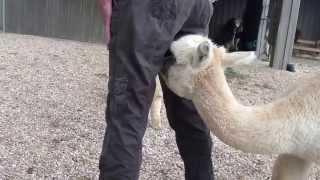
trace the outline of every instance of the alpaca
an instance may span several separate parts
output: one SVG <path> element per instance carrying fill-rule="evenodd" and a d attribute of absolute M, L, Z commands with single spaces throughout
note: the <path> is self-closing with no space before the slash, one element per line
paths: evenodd
<path fill-rule="evenodd" d="M 162 125 L 161 119 L 161 115 L 162 99 L 163 98 L 161 86 L 160 81 L 158 76 L 157 75 L 156 82 L 156 87 L 154 96 L 152 104 L 150 109 L 149 116 L 150 122 L 150 126 L 154 129 L 161 129 Z"/>
<path fill-rule="evenodd" d="M 227 83 L 223 68 L 248 63 L 254 59 L 254 55 L 249 52 L 242 52 L 226 53 L 224 47 L 218 47 L 212 43 L 209 39 L 200 35 L 187 35 L 172 43 L 171 50 L 176 59 L 174 63 L 164 72 L 163 76 L 168 87 L 178 95 L 187 99 L 192 100 L 197 110 L 209 128 L 220 140 L 229 145 L 244 152 L 260 154 L 279 154 L 273 169 L 273 180 L 302 180 L 307 178 L 308 171 L 313 161 L 320 165 L 320 143 L 316 142 L 320 139 L 320 81 L 319 74 L 308 78 L 301 82 L 295 87 L 290 89 L 283 97 L 268 104 L 253 106 L 245 106 L 237 101 Z"/>

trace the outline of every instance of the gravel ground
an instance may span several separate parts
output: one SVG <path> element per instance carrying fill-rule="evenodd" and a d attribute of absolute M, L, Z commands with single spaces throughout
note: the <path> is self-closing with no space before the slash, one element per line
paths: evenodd
<path fill-rule="evenodd" d="M 97 179 L 98 169 L 98 161 L 105 127 L 104 114 L 108 73 L 107 51 L 103 45 L 19 35 L 0 33 L 0 179 Z M 320 61 L 296 59 L 298 73 L 292 73 L 273 70 L 267 67 L 266 63 L 260 62 L 249 68 L 243 67 L 236 69 L 236 73 L 229 74 L 229 82 L 235 94 L 243 103 L 248 104 L 266 103 L 273 99 L 286 90 L 289 85 L 305 74 L 320 71 Z M 174 133 L 169 127 L 163 110 L 164 129 L 158 131 L 148 128 L 144 139 L 143 152 L 144 156 L 141 174 L 141 180 L 183 180 L 183 165 L 180 159 L 174 140 Z M 215 172 L 218 180 L 259 180 L 269 179 L 274 158 L 268 156 L 245 154 L 226 146 L 214 137 L 214 150 L 212 157 L 215 163 Z M 320 179 L 320 169 L 314 168 L 309 179 Z"/>

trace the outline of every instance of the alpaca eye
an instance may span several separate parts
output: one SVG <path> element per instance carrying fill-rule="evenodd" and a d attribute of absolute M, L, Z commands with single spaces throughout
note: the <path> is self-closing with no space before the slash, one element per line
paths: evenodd
<path fill-rule="evenodd" d="M 204 55 L 199 55 L 199 60 L 200 64 L 203 60 L 206 60 L 204 59 L 208 56 Z"/>

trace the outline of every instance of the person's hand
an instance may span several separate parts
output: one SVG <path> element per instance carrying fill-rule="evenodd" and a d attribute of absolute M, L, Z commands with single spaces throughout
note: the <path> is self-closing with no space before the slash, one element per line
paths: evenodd
<path fill-rule="evenodd" d="M 106 42 L 107 44 L 110 40 L 110 35 L 111 37 L 110 30 L 111 21 L 112 9 L 112 0 L 98 0 L 102 14 L 105 28 L 105 34 Z"/>

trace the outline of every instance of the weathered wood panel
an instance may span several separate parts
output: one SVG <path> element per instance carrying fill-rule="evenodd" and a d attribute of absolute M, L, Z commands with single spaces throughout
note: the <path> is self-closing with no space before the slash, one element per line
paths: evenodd
<path fill-rule="evenodd" d="M 266 57 L 263 56 L 267 56 L 269 52 L 266 51 L 268 51 L 267 46 L 267 37 L 266 35 L 267 31 L 268 17 L 269 10 L 270 0 L 263 0 L 263 9 L 261 17 L 259 30 L 257 44 L 256 55 L 261 59 Z"/>
<path fill-rule="evenodd" d="M 320 25 L 319 21 L 320 15 L 320 1 L 318 0 L 301 0 L 301 5 L 300 10 L 298 23 L 298 27 L 301 31 L 302 33 L 303 39 L 312 40 L 320 40 Z"/>
<path fill-rule="evenodd" d="M 102 42 L 104 33 L 103 25 L 98 5 L 96 0 L 10 0 L 6 2 L 6 31 L 16 33 L 36 35 L 44 36 L 91 42 Z"/>
<path fill-rule="evenodd" d="M 283 0 L 282 9 L 279 26 L 278 28 L 276 41 L 274 50 L 272 66 L 273 68 L 282 69 L 286 69 L 287 65 L 290 61 L 292 57 L 295 33 L 296 31 L 299 13 L 300 3 L 301 0 Z"/>
<path fill-rule="evenodd" d="M 4 14 L 3 9 L 4 11 L 3 2 L 5 0 L 0 0 L 0 31 L 4 30 L 3 29 L 3 17 L 4 19 L 3 12 Z"/>

